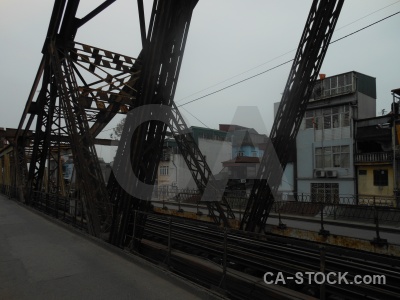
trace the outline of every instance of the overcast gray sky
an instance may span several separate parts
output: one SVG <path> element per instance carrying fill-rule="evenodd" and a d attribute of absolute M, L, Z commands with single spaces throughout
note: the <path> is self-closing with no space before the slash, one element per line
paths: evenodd
<path fill-rule="evenodd" d="M 311 5 L 312 0 L 199 0 L 193 15 L 175 99 L 178 105 L 197 98 L 277 65 L 293 58 Z M 41 59 L 41 52 L 53 5 L 53 0 L 30 1 L 26 0 L 1 0 L 0 5 L 0 77 L 0 127 L 17 127 Z M 389 110 L 392 99 L 390 90 L 400 87 L 399 73 L 400 47 L 399 31 L 400 27 L 400 14 L 393 17 L 330 46 L 321 70 L 328 76 L 354 70 L 375 77 L 377 81 L 377 110 L 379 114 L 382 109 Z M 189 112 L 211 128 L 218 128 L 218 124 L 231 122 L 238 106 L 257 106 L 268 130 L 272 127 L 273 115 L 273 103 L 280 100 L 291 64 L 279 68 L 238 85 L 184 106 L 181 110 L 191 125 L 204 126 L 187 112 Z M 135 0 L 117 0 L 113 5 L 78 31 L 77 41 L 131 56 L 136 57 L 141 48 L 139 25 Z M 346 0 L 332 40 L 339 38 L 400 10 L 400 0 Z M 82 0 L 78 17 L 83 16 L 95 7 L 98 1 Z M 149 17 L 152 0 L 145 0 L 146 17 Z M 114 127 L 119 117 L 106 128 Z M 108 137 L 110 131 L 102 133 L 102 137 Z M 251 117 L 249 123 L 240 125 L 251 126 Z"/>

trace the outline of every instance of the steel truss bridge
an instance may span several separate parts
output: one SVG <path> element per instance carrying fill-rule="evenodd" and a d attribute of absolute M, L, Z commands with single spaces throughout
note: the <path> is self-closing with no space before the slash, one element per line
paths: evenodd
<path fill-rule="evenodd" d="M 165 139 L 167 133 L 173 136 L 200 192 L 214 223 L 228 229 L 235 217 L 225 197 L 227 188 L 215 180 L 208 165 L 174 102 L 174 96 L 178 81 L 191 19 L 197 0 L 154 0 L 149 23 L 146 28 L 143 0 L 137 0 L 142 49 L 135 57 L 110 51 L 74 40 L 78 30 L 108 8 L 116 0 L 106 0 L 81 19 L 76 17 L 80 0 L 55 0 L 42 51 L 43 55 L 18 127 L 13 133 L 7 132 L 1 136 L 10 142 L 0 150 L 0 178 L 3 192 L 14 195 L 25 204 L 62 215 L 67 219 L 76 221 L 77 207 L 81 220 L 81 226 L 91 234 L 121 248 L 129 247 L 132 251 L 139 251 L 143 237 L 155 226 L 146 227 L 151 207 L 151 188 L 140 188 L 154 185 Z M 259 170 L 240 225 L 241 232 L 260 232 L 265 226 L 285 167 L 288 161 L 289 146 L 294 142 L 343 5 L 344 0 L 313 0 L 270 135 L 270 142 L 261 161 Z M 126 120 L 109 181 L 105 184 L 95 146 L 111 142 L 96 138 L 117 114 L 126 114 Z M 80 200 L 75 202 L 74 219 L 66 203 L 68 196 L 62 177 L 61 158 L 63 149 L 71 149 L 76 173 L 75 195 Z"/>

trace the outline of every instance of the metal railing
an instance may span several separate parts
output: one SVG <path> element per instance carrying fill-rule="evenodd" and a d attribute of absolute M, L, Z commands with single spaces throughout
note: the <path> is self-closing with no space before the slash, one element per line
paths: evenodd
<path fill-rule="evenodd" d="M 26 204 L 31 207 L 46 214 L 80 229 L 86 230 L 87 226 L 83 203 L 80 199 L 70 197 L 62 196 L 56 194 L 43 192 L 34 192 L 31 198 L 27 200 Z M 0 192 L 10 198 L 18 199 L 18 190 L 16 186 L 4 185 L 3 183 L 0 187 Z"/>
<path fill-rule="evenodd" d="M 323 230 L 325 223 L 330 220 L 338 220 L 368 224 L 375 224 L 378 238 L 381 225 L 400 226 L 400 217 L 399 200 L 393 197 L 389 197 L 362 195 L 337 195 L 323 198 L 321 195 L 305 194 L 292 195 L 288 194 L 281 194 L 275 200 L 271 210 L 272 214 L 278 215 L 280 220 L 281 215 L 288 215 L 308 217 L 321 221 L 321 230 Z M 42 212 L 80 229 L 87 230 L 87 226 L 83 202 L 79 199 L 71 197 L 65 197 L 55 194 L 41 192 L 35 192 L 27 204 L 36 209 Z M 165 190 L 161 191 L 155 191 L 154 202 L 161 202 L 163 208 L 167 209 L 167 205 L 177 207 L 178 211 L 183 212 L 188 206 L 197 208 L 197 212 L 200 216 L 206 209 L 205 203 L 200 201 L 201 197 L 200 193 L 196 190 L 192 190 L 188 189 L 184 190 Z M 244 210 L 247 204 L 248 197 L 247 193 L 234 191 L 227 194 L 226 198 L 237 217 L 240 222 Z M 0 185 L 0 192 L 11 198 L 17 198 L 18 195 L 16 186 Z"/>
<path fill-rule="evenodd" d="M 381 224 L 396 225 L 400 225 L 400 201 L 393 196 L 350 195 L 335 195 L 303 194 L 280 194 L 276 196 L 271 212 L 277 214 L 314 217 L 318 217 L 322 214 L 326 219 L 354 221 L 374 224 L 377 216 Z M 165 209 L 170 205 L 177 206 L 179 211 L 184 211 L 184 205 L 195 205 L 199 213 L 205 206 L 204 202 L 201 202 L 201 194 L 196 190 L 165 190 L 161 193 L 158 191 L 154 193 L 162 196 L 152 198 L 155 201 L 160 201 Z M 248 193 L 234 191 L 227 194 L 226 198 L 231 208 L 236 212 L 239 222 L 241 219 L 242 213 L 246 207 L 248 198 Z"/>
<path fill-rule="evenodd" d="M 385 162 L 392 161 L 393 159 L 393 152 L 374 152 L 372 153 L 360 153 L 355 155 L 355 163 L 368 162 Z"/>
<path fill-rule="evenodd" d="M 17 192 L 17 187 L 12 185 L 10 185 L 0 184 L 0 193 L 1 193 L 9 197 L 10 198 L 17 198 L 18 193 Z"/>

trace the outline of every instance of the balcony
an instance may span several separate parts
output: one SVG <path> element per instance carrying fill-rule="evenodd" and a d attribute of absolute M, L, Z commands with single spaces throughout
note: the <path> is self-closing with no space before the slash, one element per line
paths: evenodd
<path fill-rule="evenodd" d="M 326 98 L 333 97 L 341 95 L 355 92 L 355 88 L 356 88 L 352 72 L 347 73 L 335 76 L 329 77 L 325 79 L 316 81 L 310 101 L 314 101 Z"/>
<path fill-rule="evenodd" d="M 393 160 L 393 152 L 373 152 L 371 153 L 364 153 L 356 154 L 355 157 L 355 163 L 373 163 L 392 162 Z"/>

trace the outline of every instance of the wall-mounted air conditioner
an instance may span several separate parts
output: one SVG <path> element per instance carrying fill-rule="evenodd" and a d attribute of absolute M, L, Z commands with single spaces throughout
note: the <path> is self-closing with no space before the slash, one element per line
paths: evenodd
<path fill-rule="evenodd" d="M 330 171 L 326 171 L 326 177 L 331 178 L 336 178 L 338 176 L 337 171 L 333 170 L 328 170 Z"/>
<path fill-rule="evenodd" d="M 322 178 L 325 177 L 325 171 L 321 170 L 315 170 L 314 173 L 314 177 L 318 178 Z"/>

